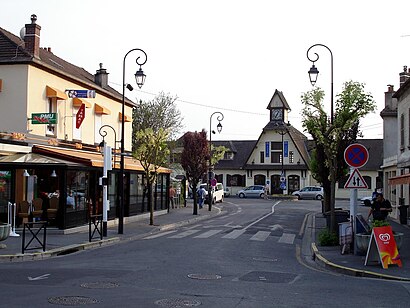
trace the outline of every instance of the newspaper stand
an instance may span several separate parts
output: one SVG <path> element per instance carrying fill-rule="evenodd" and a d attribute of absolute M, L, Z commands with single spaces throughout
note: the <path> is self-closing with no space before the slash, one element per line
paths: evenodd
<path fill-rule="evenodd" d="M 341 249 L 341 253 L 342 255 L 349 251 L 350 250 L 350 246 L 352 242 L 352 226 L 350 221 L 346 222 L 339 223 L 339 242 Z"/>

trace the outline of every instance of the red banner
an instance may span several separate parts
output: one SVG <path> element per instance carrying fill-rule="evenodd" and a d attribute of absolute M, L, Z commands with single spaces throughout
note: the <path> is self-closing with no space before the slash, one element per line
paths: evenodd
<path fill-rule="evenodd" d="M 381 263 L 383 268 L 387 269 L 389 265 L 394 264 L 399 265 L 397 266 L 402 267 L 402 263 L 400 257 L 393 234 L 391 226 L 387 226 L 383 227 L 377 227 L 373 228 L 368 250 L 366 255 L 365 266 L 370 261 L 377 261 Z"/>
<path fill-rule="evenodd" d="M 79 109 L 76 115 L 76 128 L 79 129 L 85 117 L 85 104 L 82 104 Z"/>

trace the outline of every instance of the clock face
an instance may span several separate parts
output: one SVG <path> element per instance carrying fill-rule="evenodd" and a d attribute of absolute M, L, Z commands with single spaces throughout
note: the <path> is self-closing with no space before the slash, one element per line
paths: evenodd
<path fill-rule="evenodd" d="M 273 110 L 272 111 L 272 120 L 281 120 L 282 118 L 282 110 L 280 109 L 275 109 Z"/>

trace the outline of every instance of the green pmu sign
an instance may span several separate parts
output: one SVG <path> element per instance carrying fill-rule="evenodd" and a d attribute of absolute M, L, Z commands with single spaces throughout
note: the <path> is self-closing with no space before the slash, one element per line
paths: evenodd
<path fill-rule="evenodd" d="M 31 121 L 32 119 L 32 124 L 56 124 L 58 123 L 57 118 L 57 113 L 33 113 L 32 116 Z"/>

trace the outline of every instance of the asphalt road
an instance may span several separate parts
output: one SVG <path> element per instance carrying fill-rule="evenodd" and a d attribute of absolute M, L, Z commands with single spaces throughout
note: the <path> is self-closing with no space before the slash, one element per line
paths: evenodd
<path fill-rule="evenodd" d="M 217 204 L 227 213 L 218 217 L 128 242 L 42 261 L 0 264 L 1 307 L 51 307 L 57 305 L 115 307 L 254 307 L 405 307 L 410 301 L 410 285 L 402 282 L 392 282 L 345 276 L 321 270 L 302 253 L 305 219 L 309 213 L 320 209 L 320 201 L 273 202 L 268 200 L 228 198 L 223 204 Z"/>

